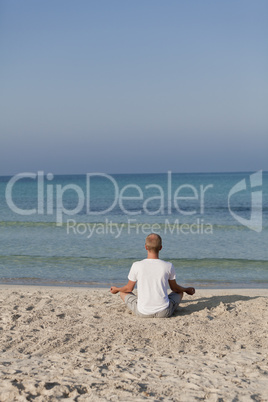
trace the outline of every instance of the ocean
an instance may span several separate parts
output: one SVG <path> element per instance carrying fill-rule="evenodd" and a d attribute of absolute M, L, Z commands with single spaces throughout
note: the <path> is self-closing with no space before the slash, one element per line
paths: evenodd
<path fill-rule="evenodd" d="M 82 175 L 55 175 L 41 171 L 9 176 L 0 176 L 0 284 L 15 284 L 100 287 L 109 287 L 113 284 L 125 284 L 129 270 L 133 261 L 146 258 L 145 237 L 152 232 L 159 233 L 163 240 L 163 248 L 159 257 L 174 263 L 178 283 L 184 286 L 215 288 L 268 288 L 268 172 L 202 173 L 120 174 L 89 173 Z"/>

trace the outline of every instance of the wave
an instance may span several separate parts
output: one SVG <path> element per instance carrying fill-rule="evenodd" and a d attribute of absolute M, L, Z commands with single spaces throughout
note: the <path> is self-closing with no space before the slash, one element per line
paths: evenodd
<path fill-rule="evenodd" d="M 130 257 L 126 258 L 121 258 L 99 257 L 95 258 L 88 256 L 59 256 L 25 255 L 19 255 L 15 254 L 13 255 L 0 255 L 0 263 L 4 261 L 9 259 L 18 260 L 31 260 L 53 262 L 65 262 L 76 263 L 81 262 L 89 264 L 104 265 L 107 267 L 107 263 L 111 263 L 120 265 L 127 264 L 127 267 L 133 261 L 137 261 L 137 258 Z M 236 264 L 237 265 L 259 265 L 268 266 L 268 260 L 246 259 L 236 258 L 172 258 L 172 257 L 167 260 L 172 262 L 174 266 L 184 265 L 187 266 L 199 265 L 206 266 L 219 265 L 224 266 Z"/>
<path fill-rule="evenodd" d="M 131 265 L 137 258 L 115 258 L 103 257 L 93 258 L 89 256 L 53 256 L 31 255 L 0 255 L 0 283 L 4 284 L 25 285 L 63 286 L 108 287 L 115 283 L 120 284 L 124 284 Z M 180 284 L 181 282 L 180 277 L 184 281 L 182 285 L 192 284 L 193 286 L 200 287 L 223 287 L 268 287 L 268 260 L 263 260 L 220 258 L 202 258 L 198 259 L 188 258 L 172 258 L 168 260 L 173 263 Z"/>
<path fill-rule="evenodd" d="M 3 284 L 24 285 L 48 286 L 71 286 L 76 287 L 74 286 L 83 287 L 106 287 L 111 285 L 111 282 L 105 282 L 77 280 L 65 280 L 47 279 L 36 277 L 20 277 L 18 278 L 15 277 L 11 278 L 0 278 L 0 283 Z"/>

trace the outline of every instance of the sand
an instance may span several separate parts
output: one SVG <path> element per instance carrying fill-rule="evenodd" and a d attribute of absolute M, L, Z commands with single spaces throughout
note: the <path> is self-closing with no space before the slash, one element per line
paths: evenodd
<path fill-rule="evenodd" d="M 267 364 L 268 342 L 267 336 L 268 322 L 268 290 L 198 290 L 194 296 L 186 296 L 175 315 L 166 319 L 146 319 L 135 317 L 125 306 L 118 295 L 111 295 L 107 289 L 93 289 L 77 288 L 9 286 L 1 285 L 0 290 L 0 351 L 0 401 L 57 401 L 62 399 L 79 401 L 192 401 L 196 400 L 219 401 L 268 401 L 268 369 Z"/>

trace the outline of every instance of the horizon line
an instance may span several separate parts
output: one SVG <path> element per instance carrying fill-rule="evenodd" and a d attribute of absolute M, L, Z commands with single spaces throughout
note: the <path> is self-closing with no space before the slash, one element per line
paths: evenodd
<path fill-rule="evenodd" d="M 154 175 L 167 174 L 169 171 L 173 174 L 218 174 L 247 173 L 253 173 L 253 172 L 261 170 L 263 172 L 267 174 L 268 170 L 260 169 L 256 169 L 258 170 L 245 170 L 223 171 L 200 171 L 202 172 L 191 171 L 183 172 L 168 170 L 164 172 L 138 172 L 118 173 L 120 172 L 115 173 L 111 173 L 96 171 L 92 172 L 76 173 L 53 173 L 49 170 L 45 175 L 49 174 L 53 174 L 53 176 L 83 176 L 89 173 L 92 174 L 96 174 L 119 175 Z M 0 177 L 12 177 L 16 175 L 28 173 L 46 172 L 43 170 L 37 170 L 36 172 L 28 171 L 21 172 L 13 174 L 0 174 Z"/>

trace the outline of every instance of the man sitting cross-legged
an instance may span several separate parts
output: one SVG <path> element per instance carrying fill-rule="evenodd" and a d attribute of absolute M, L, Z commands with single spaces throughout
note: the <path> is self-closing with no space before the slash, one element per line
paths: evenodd
<path fill-rule="evenodd" d="M 111 293 L 115 294 L 119 292 L 122 299 L 126 304 L 129 309 L 133 311 L 137 316 L 150 318 L 155 317 L 162 318 L 171 316 L 181 301 L 184 292 L 192 296 L 196 291 L 193 287 L 184 288 L 176 283 L 175 269 L 172 263 L 159 259 L 159 252 L 162 248 L 162 239 L 158 234 L 152 233 L 146 237 L 145 247 L 147 251 L 147 258 L 141 261 L 134 262 L 130 270 L 128 277 L 129 280 L 126 286 L 119 288 L 113 285 L 110 289 Z M 132 293 L 136 283 L 137 282 L 138 297 Z M 168 285 L 172 291 L 168 295 Z"/>

